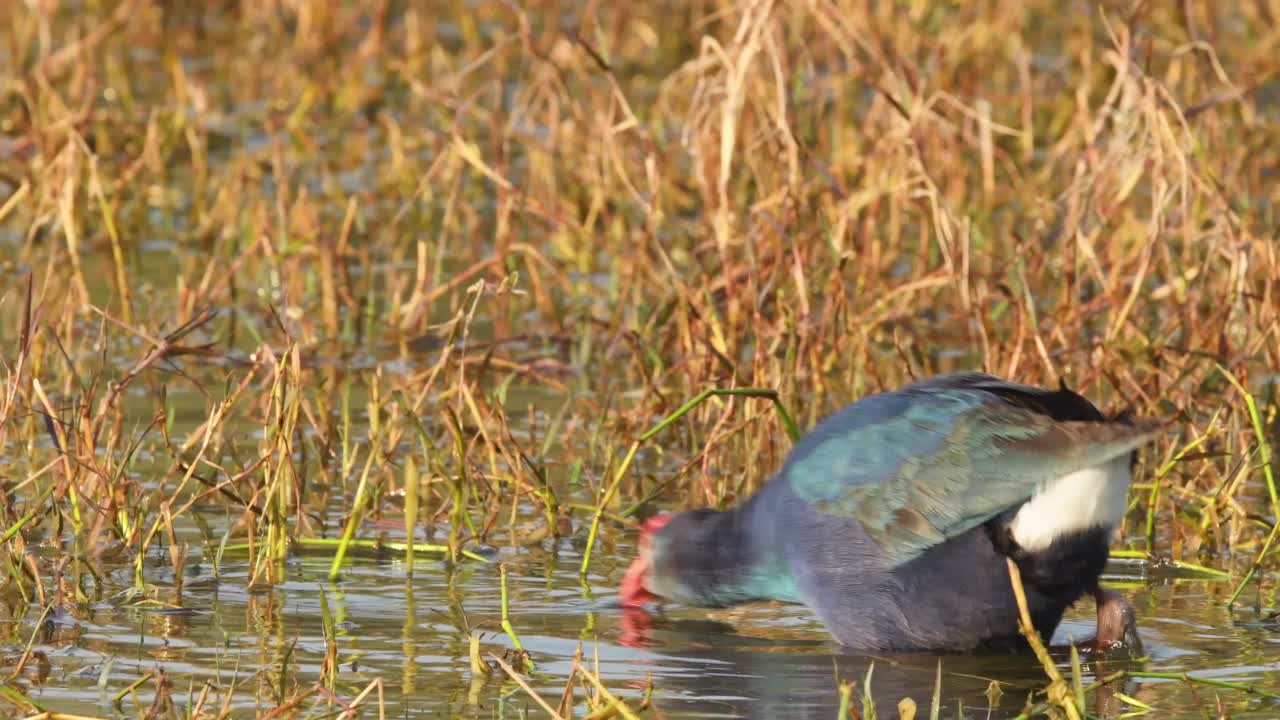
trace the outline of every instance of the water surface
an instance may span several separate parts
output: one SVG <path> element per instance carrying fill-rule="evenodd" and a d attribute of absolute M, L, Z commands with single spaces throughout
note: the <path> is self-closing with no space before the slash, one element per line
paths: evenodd
<path fill-rule="evenodd" d="M 355 558 L 337 583 L 327 582 L 328 557 L 303 554 L 289 561 L 285 581 L 271 588 L 248 589 L 249 566 L 233 555 L 225 555 L 216 581 L 208 558 L 192 564 L 181 597 L 173 591 L 167 558 L 155 557 L 147 576 L 163 589 L 158 596 L 182 610 L 132 603 L 125 594 L 97 603 L 82 617 L 55 617 L 36 633 L 35 648 L 49 659 L 48 677 L 30 691 L 34 700 L 72 713 L 116 714 L 109 697 L 125 682 L 160 667 L 174 682 L 179 703 L 209 682 L 222 689 L 234 686 L 233 707 L 250 712 L 272 708 L 281 672 L 302 687 L 318 681 L 325 652 L 321 605 L 323 596 L 338 627 L 339 686 L 352 696 L 376 677 L 382 679 L 391 716 L 513 717 L 522 707 L 543 714 L 500 670 L 474 683 L 468 662 L 467 628 L 482 635 L 483 652 L 501 654 L 512 646 L 501 630 L 497 565 L 471 562 L 453 566 L 435 559 L 417 560 L 411 577 L 402 558 Z M 538 667 L 528 681 L 554 705 L 559 700 L 578 648 L 613 692 L 637 702 L 652 681 L 652 704 L 667 717 L 833 717 L 841 679 L 861 682 L 873 662 L 872 687 L 884 713 L 905 696 L 927 708 L 940 662 L 944 716 L 995 717 L 1016 716 L 1028 693 L 1043 686 L 1043 675 L 1031 657 L 910 654 L 866 657 L 839 650 L 803 608 L 767 603 L 718 612 L 672 607 L 641 632 L 609 603 L 633 547 L 604 546 L 584 587 L 577 572 L 583 542 L 577 537 L 524 548 L 498 548 L 494 560 L 508 563 L 513 626 Z M 1136 606 L 1150 659 L 1139 664 L 1119 660 L 1088 665 L 1089 677 L 1122 669 L 1191 673 L 1271 688 L 1280 663 L 1280 631 L 1274 622 L 1248 622 L 1250 611 L 1230 615 L 1221 605 L 1227 585 L 1193 578 L 1146 582 L 1122 564 L 1110 576 Z M 1129 680 L 1115 686 L 1125 694 L 1166 711 L 1194 717 L 1215 695 L 1207 689 L 1164 680 Z M 1219 692 L 1234 718 L 1275 718 L 1280 706 Z M 1092 608 L 1083 600 L 1057 631 L 1058 643 L 1092 634 Z M 106 575 L 122 592 L 131 584 L 132 568 L 119 566 Z M 1113 694 L 1102 692 L 1097 699 L 1110 713 L 1126 710 Z M 990 681 L 999 681 L 1000 697 L 991 704 Z M 108 674 L 107 693 L 97 685 L 104 668 Z M 1057 654 L 1064 671 L 1070 670 L 1066 656 Z M 151 691 L 148 685 L 138 692 L 144 702 Z M 22 632 L 35 630 L 30 615 Z"/>

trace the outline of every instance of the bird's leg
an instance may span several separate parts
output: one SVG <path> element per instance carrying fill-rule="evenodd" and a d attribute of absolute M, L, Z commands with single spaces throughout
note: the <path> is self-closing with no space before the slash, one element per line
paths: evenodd
<path fill-rule="evenodd" d="M 1098 586 L 1093 590 L 1097 611 L 1097 625 L 1095 637 L 1089 644 L 1094 651 L 1104 652 L 1117 648 L 1125 648 L 1134 656 L 1143 654 L 1142 645 L 1137 629 L 1135 612 L 1132 606 L 1120 593 Z"/>

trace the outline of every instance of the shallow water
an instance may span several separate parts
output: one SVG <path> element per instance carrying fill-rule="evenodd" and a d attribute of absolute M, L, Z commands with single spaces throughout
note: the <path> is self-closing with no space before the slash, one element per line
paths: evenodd
<path fill-rule="evenodd" d="M 304 689 L 319 680 L 325 652 L 321 604 L 323 595 L 338 627 L 339 691 L 350 698 L 375 678 L 383 680 L 389 716 L 515 717 L 523 708 L 542 716 L 524 691 L 498 672 L 473 684 L 464 624 L 483 634 L 482 651 L 500 654 L 512 646 L 500 629 L 497 565 L 471 562 L 451 567 L 438 560 L 417 560 L 411 578 L 402 559 L 354 558 L 338 583 L 327 582 L 328 557 L 297 556 L 288 563 L 286 581 L 273 588 L 246 590 L 249 568 L 242 560 L 227 554 L 216 582 L 208 559 L 191 566 L 182 596 L 162 591 L 159 597 L 183 608 L 176 610 L 133 604 L 123 596 L 97 604 L 85 616 L 52 618 L 36 636 L 35 649 L 48 657 L 48 677 L 30 688 L 31 699 L 60 710 L 88 714 L 130 713 L 132 699 L 117 707 L 109 700 L 127 683 L 160 666 L 174 683 L 176 702 L 188 705 L 208 680 L 223 692 L 234 684 L 233 708 L 249 712 L 273 707 L 280 672 Z M 1031 657 L 912 654 L 871 658 L 840 652 L 801 607 L 761 604 L 726 612 L 671 608 L 642 633 L 608 604 L 632 547 L 603 547 L 586 590 L 577 574 L 582 540 L 575 538 L 523 549 L 499 548 L 493 559 L 508 563 L 513 625 L 537 666 L 529 683 L 554 705 L 561 696 L 578 647 L 613 692 L 637 702 L 651 680 L 653 705 L 667 717 L 832 717 L 838 704 L 838 680 L 862 681 L 871 663 L 873 693 L 887 716 L 904 696 L 927 708 L 941 660 L 943 716 L 1006 717 L 1016 715 L 1030 691 L 1044 686 L 1043 676 Z M 1121 565 L 1111 576 L 1138 609 L 1149 661 L 1115 661 L 1087 666 L 1090 677 L 1123 669 L 1191 673 L 1273 689 L 1280 664 L 1280 626 L 1249 620 L 1249 610 L 1232 617 L 1222 606 L 1224 584 L 1185 578 L 1146 582 Z M 1215 700 L 1213 689 L 1164 680 L 1129 680 L 1115 689 L 1176 716 L 1195 717 Z M 1234 718 L 1274 718 L 1280 706 L 1222 690 L 1218 694 Z M 1091 607 L 1083 601 L 1057 631 L 1056 642 L 1091 634 Z M 173 587 L 166 560 L 158 555 L 147 574 L 159 587 Z M 1127 709 L 1112 692 L 1097 694 L 1098 710 L 1114 715 Z M 108 574 L 109 581 L 126 589 L 133 570 L 121 566 Z M 1002 695 L 993 706 L 986 692 L 992 679 L 1000 681 Z M 21 629 L 24 637 L 35 630 L 33 613 Z M 150 683 L 139 690 L 138 702 L 148 701 Z M 1059 665 L 1069 671 L 1068 657 L 1058 653 Z M 97 683 L 106 667 L 107 692 Z"/>

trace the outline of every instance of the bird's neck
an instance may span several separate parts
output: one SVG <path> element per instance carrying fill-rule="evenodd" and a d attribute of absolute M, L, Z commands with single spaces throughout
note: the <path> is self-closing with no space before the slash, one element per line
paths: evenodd
<path fill-rule="evenodd" d="M 665 545 L 670 558 L 668 566 L 674 569 L 680 588 L 681 601 L 703 606 L 723 607 L 760 599 L 795 601 L 798 594 L 781 558 L 781 548 L 776 547 L 765 523 L 751 522 L 756 512 L 754 498 L 743 505 L 724 511 L 705 509 L 682 513 Z"/>

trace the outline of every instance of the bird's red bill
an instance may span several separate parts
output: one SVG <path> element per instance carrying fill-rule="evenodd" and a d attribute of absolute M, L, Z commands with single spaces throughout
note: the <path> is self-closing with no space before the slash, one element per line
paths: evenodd
<path fill-rule="evenodd" d="M 650 590 L 647 583 L 651 571 L 650 552 L 653 534 L 662 529 L 673 516 L 663 513 L 649 518 L 641 526 L 638 542 L 638 557 L 632 562 L 623 578 L 619 591 L 623 607 L 640 607 L 658 598 Z"/>
<path fill-rule="evenodd" d="M 625 607 L 640 607 L 657 597 L 646 588 L 646 578 L 649 569 L 647 560 L 642 556 L 635 559 L 630 566 L 625 574 L 620 587 L 621 604 Z"/>

